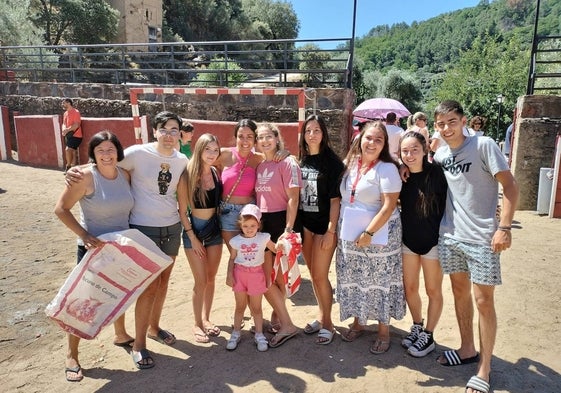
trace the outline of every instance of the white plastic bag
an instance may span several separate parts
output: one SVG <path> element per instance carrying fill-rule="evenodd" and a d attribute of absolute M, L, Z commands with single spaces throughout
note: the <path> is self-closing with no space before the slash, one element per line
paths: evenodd
<path fill-rule="evenodd" d="M 135 228 L 101 235 L 97 237 L 106 241 L 102 246 L 89 250 L 71 273 L 55 297 L 46 307 L 45 313 L 64 330 L 81 338 L 94 339 L 103 327 L 112 323 L 127 309 L 159 274 L 172 263 L 172 259 L 161 251 L 153 241 Z"/>

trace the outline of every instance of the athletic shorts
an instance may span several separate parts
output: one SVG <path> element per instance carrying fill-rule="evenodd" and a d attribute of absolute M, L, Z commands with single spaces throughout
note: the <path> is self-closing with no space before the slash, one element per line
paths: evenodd
<path fill-rule="evenodd" d="M 161 227 L 153 227 L 130 224 L 130 228 L 137 229 L 154 241 L 159 248 L 168 256 L 177 256 L 181 242 L 181 238 L 182 226 L 180 222 L 169 226 Z"/>
<path fill-rule="evenodd" d="M 269 233 L 271 237 L 272 242 L 276 243 L 279 237 L 283 234 L 286 227 L 286 211 L 279 211 L 281 212 L 262 213 L 262 217 L 261 221 L 262 223 L 262 227 L 261 232 Z"/>
<path fill-rule="evenodd" d="M 73 137 L 65 138 L 65 143 L 67 147 L 75 150 L 79 147 L 83 139 L 84 138 L 79 138 L 72 136 Z"/>
<path fill-rule="evenodd" d="M 430 259 L 437 260 L 439 259 L 438 250 L 438 245 L 433 247 L 428 253 L 421 255 L 416 253 L 411 250 L 404 244 L 402 244 L 402 254 L 414 255 L 418 255 L 426 259 Z"/>
<path fill-rule="evenodd" d="M 440 263 L 444 274 L 450 274 L 464 272 L 469 273 L 471 282 L 476 284 L 496 286 L 502 284 L 500 265 L 500 253 L 493 253 L 490 245 L 483 245 L 465 242 L 441 236 L 438 245 Z"/>
<path fill-rule="evenodd" d="M 252 296 L 264 294 L 267 290 L 264 270 L 262 266 L 247 267 L 239 264 L 235 264 L 233 272 L 234 278 L 234 282 L 233 291 L 239 293 L 246 293 Z"/>

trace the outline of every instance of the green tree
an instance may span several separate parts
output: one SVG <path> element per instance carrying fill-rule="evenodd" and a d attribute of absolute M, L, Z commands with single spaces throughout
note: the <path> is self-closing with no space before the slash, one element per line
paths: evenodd
<path fill-rule="evenodd" d="M 165 24 L 170 30 L 165 32 L 167 37 L 177 34 L 184 40 L 188 42 L 198 41 L 231 40 L 239 40 L 243 35 L 244 25 L 248 24 L 243 12 L 241 0 L 163 0 Z"/>
<path fill-rule="evenodd" d="M 302 71 L 310 71 L 306 73 L 306 82 L 309 87 L 320 87 L 325 80 L 330 77 L 329 75 L 316 71 L 322 70 L 326 70 L 330 68 L 329 62 L 332 58 L 328 52 L 317 52 L 321 48 L 315 44 L 308 44 L 298 48 L 300 61 L 299 68 Z"/>
<path fill-rule="evenodd" d="M 246 80 L 246 74 L 234 71 L 242 70 L 241 66 L 231 59 L 226 59 L 222 57 L 217 57 L 211 61 L 207 69 L 208 70 L 212 70 L 217 72 L 212 72 L 198 73 L 196 78 L 191 82 L 190 86 L 213 87 L 222 86 L 233 87 L 238 85 Z"/>
<path fill-rule="evenodd" d="M 244 12 L 252 25 L 253 34 L 255 34 L 255 39 L 293 39 L 297 38 L 300 27 L 300 23 L 296 14 L 291 4 L 283 1 L 259 0 L 242 0 L 243 8 Z"/>
<path fill-rule="evenodd" d="M 41 39 L 41 33 L 30 20 L 29 11 L 29 7 L 31 0 L 0 0 L 0 8 L 2 11 L 0 14 L 0 45 L 11 46 L 15 46 L 38 45 L 42 44 Z"/>
<path fill-rule="evenodd" d="M 503 42 L 501 37 L 487 37 L 476 39 L 471 49 L 461 53 L 458 61 L 450 67 L 435 90 L 430 102 L 433 108 L 438 102 L 447 99 L 454 99 L 462 103 L 468 118 L 477 115 L 487 118 L 487 133 L 494 138 L 496 133 L 499 139 L 504 137 L 503 125 L 509 123 L 517 98 L 525 93 L 529 62 L 529 51 L 521 42 L 518 36 L 514 36 L 507 42 Z M 496 97 L 501 93 L 505 98 L 502 108 L 501 118 L 498 124 L 498 105 Z"/>
<path fill-rule="evenodd" d="M 45 45 L 59 45 L 64 43 L 81 44 L 109 43 L 116 36 L 119 17 L 119 12 L 111 7 L 105 0 L 32 0 L 31 7 L 34 13 L 33 22 L 42 31 Z"/>
<path fill-rule="evenodd" d="M 419 103 L 423 97 L 420 87 L 420 83 L 414 75 L 410 72 L 395 69 L 391 69 L 385 76 L 380 79 L 377 92 L 377 96 L 382 97 L 386 97 L 395 99 L 401 102 L 411 112 L 415 112 L 419 107 Z"/>

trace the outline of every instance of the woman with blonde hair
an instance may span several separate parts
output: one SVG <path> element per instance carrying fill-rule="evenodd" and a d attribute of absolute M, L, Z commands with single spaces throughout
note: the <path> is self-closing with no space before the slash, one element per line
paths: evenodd
<path fill-rule="evenodd" d="M 222 184 L 219 174 L 214 166 L 220 154 L 220 147 L 218 139 L 212 134 L 207 133 L 200 136 L 195 145 L 193 155 L 182 177 L 177 191 L 180 217 L 184 228 L 183 237 L 184 250 L 194 277 L 192 303 L 195 320 L 193 331 L 195 341 L 199 343 L 209 343 L 209 336 L 216 336 L 220 335 L 220 329 L 210 321 L 210 316 L 215 289 L 215 279 L 221 259 L 223 242 L 217 213 L 222 193 Z"/>
<path fill-rule="evenodd" d="M 258 165 L 256 172 L 256 182 L 255 186 L 256 202 L 262 213 L 263 232 L 271 234 L 271 241 L 276 242 L 284 233 L 292 232 L 296 219 L 298 207 L 300 189 L 302 181 L 300 169 L 295 159 L 290 156 L 280 161 L 275 161 L 276 152 L 283 150 L 284 146 L 279 129 L 273 124 L 268 123 L 257 126 L 257 147 L 266 159 Z M 270 347 L 277 347 L 296 335 L 298 330 L 293 324 L 288 313 L 285 302 L 285 288 L 282 274 L 277 274 L 277 282 L 271 284 L 264 296 L 273 308 L 273 314 L 271 318 L 272 332 L 276 332 L 274 337 L 269 342 Z M 269 250 L 265 252 L 265 273 L 272 272 L 273 254 Z"/>

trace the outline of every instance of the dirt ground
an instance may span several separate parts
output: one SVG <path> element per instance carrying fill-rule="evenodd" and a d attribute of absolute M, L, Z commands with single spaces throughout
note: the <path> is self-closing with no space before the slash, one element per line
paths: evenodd
<path fill-rule="evenodd" d="M 157 365 L 151 370 L 137 370 L 126 350 L 112 345 L 112 328 L 105 329 L 95 340 L 82 341 L 80 359 L 86 377 L 81 383 L 66 382 L 63 371 L 66 345 L 64 333 L 45 317 L 44 310 L 73 267 L 75 259 L 75 238 L 52 213 L 56 200 L 63 187 L 63 176 L 61 171 L 22 166 L 13 161 L 0 163 L 0 299 L 0 391 L 13 392 L 125 392 L 318 392 L 462 392 L 466 382 L 475 370 L 475 365 L 442 368 L 434 360 L 443 350 L 458 347 L 459 339 L 448 278 L 444 283 L 445 304 L 441 320 L 435 334 L 438 344 L 435 352 L 422 359 L 411 358 L 400 346 L 400 340 L 412 322 L 409 316 L 392 324 L 392 346 L 388 353 L 377 357 L 368 352 L 376 327 L 374 323 L 368 327 L 372 332 L 349 344 L 336 337 L 330 346 L 314 345 L 314 337 L 302 333 L 280 347 L 263 353 L 257 352 L 247 328 L 252 324 L 248 321 L 237 351 L 227 352 L 224 345 L 229 335 L 234 301 L 230 289 L 224 285 L 227 258 L 223 260 L 218 278 L 213 320 L 224 331 L 208 344 L 196 344 L 191 333 L 192 323 L 191 298 L 192 278 L 182 250 L 172 275 L 162 326 L 176 334 L 178 342 L 171 348 L 149 340 L 148 345 Z M 513 247 L 502 255 L 503 285 L 497 288 L 496 297 L 499 325 L 491 382 L 494 392 L 561 392 L 561 361 L 559 338 L 561 334 L 561 275 L 559 267 L 561 260 L 561 221 L 540 216 L 530 211 L 516 212 L 513 233 Z M 316 308 L 307 270 L 302 266 L 304 281 L 299 292 L 287 302 L 294 321 L 300 328 L 315 317 Z M 335 303 L 333 313 L 338 329 L 343 332 L 351 321 L 339 321 L 339 308 Z M 129 311 L 127 319 L 128 332 L 133 333 L 132 315 Z M 265 317 L 270 315 L 270 307 L 264 302 Z M 333 263 L 331 271 L 333 284 L 335 280 Z"/>

